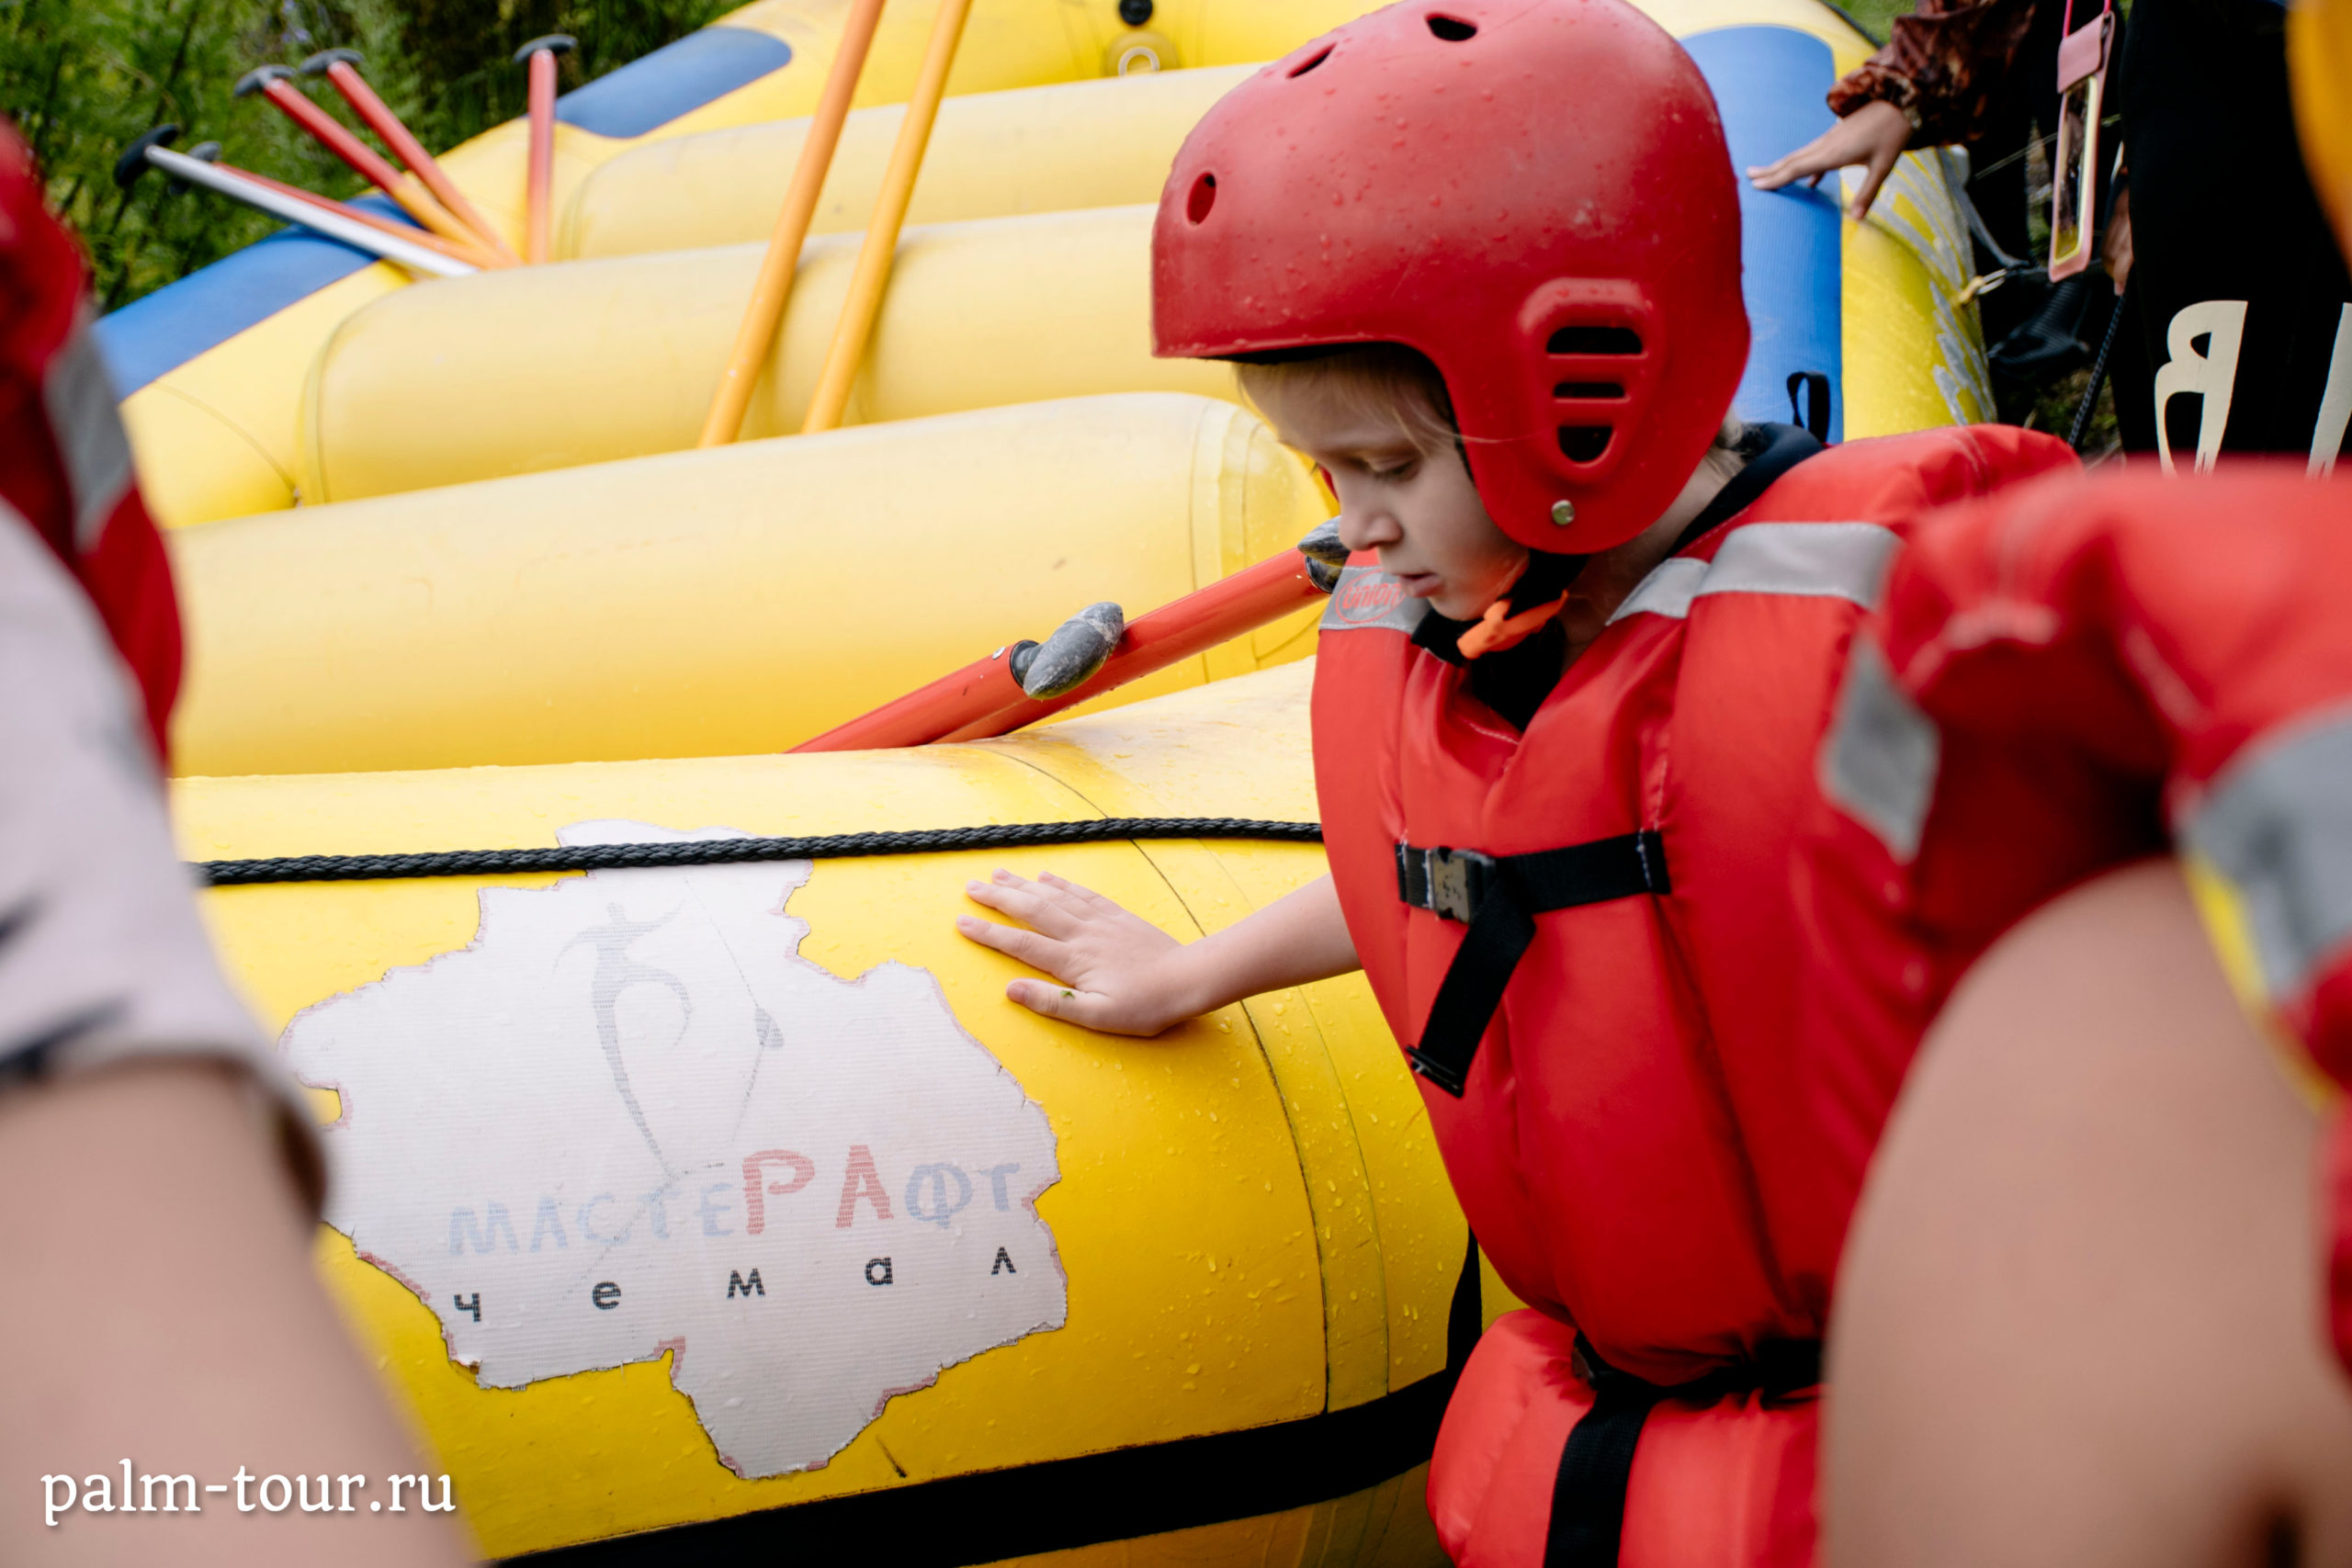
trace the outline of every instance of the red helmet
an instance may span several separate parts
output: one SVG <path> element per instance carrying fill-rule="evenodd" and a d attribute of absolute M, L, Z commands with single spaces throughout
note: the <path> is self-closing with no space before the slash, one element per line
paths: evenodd
<path fill-rule="evenodd" d="M 1428 356 L 1444 378 L 1481 500 L 1505 533 L 1539 551 L 1588 554 L 1630 540 L 1669 505 L 1719 429 L 1747 358 L 1736 189 L 1716 107 L 1697 66 L 1670 36 L 1622 0 L 1407 0 L 1342 27 L 1249 78 L 1214 107 L 1177 155 L 1154 231 L 1154 350 L 1162 356 L 1224 357 L 1359 342 L 1399 343 Z"/>

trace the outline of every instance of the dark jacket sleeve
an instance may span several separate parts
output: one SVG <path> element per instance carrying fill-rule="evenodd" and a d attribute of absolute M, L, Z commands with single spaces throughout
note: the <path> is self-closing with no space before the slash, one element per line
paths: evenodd
<path fill-rule="evenodd" d="M 1925 0 L 1914 14 L 1894 19 L 1889 42 L 1861 66 L 1838 82 L 1826 96 L 1830 108 L 1841 118 L 1873 101 L 1885 101 L 1905 110 L 1914 119 L 1913 148 L 1972 141 L 1984 128 L 2004 78 L 2012 68 L 2031 25 L 2036 0 L 1977 0 L 1973 5 Z"/>

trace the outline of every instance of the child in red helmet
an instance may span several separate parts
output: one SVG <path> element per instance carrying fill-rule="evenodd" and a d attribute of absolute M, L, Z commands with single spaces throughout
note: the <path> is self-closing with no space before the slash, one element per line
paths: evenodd
<path fill-rule="evenodd" d="M 1472 1232 L 1527 1310 L 1498 1320 L 1464 1369 L 1431 1463 L 1430 1504 L 1458 1564 L 1730 1564 L 1811 1562 L 1816 1359 L 1839 1241 L 1867 1151 L 1793 1072 L 1804 952 L 1788 869 L 1849 639 L 1913 511 L 2072 460 L 2061 443 L 2015 431 L 1954 430 L 1823 448 L 1800 430 L 1725 423 L 1747 351 L 1736 187 L 1713 101 L 1689 55 L 1622 0 L 1398 5 L 1347 26 L 1247 80 L 1208 115 L 1176 160 L 1154 231 L 1157 350 L 1239 361 L 1248 392 L 1332 480 L 1352 558 L 1324 617 L 1313 702 L 1317 777 L 1332 874 L 1189 947 L 1071 884 L 1000 874 L 971 896 L 1029 929 L 964 919 L 966 934 L 1057 976 L 1012 984 L 1012 999 L 1084 1026 L 1142 1034 L 1247 995 L 1363 967 L 1412 1066 Z"/>

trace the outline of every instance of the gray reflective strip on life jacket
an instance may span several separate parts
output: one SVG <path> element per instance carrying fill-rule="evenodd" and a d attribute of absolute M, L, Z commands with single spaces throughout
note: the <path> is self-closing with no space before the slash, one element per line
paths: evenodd
<path fill-rule="evenodd" d="M 1818 781 L 1826 797 L 1871 830 L 1898 863 L 1909 864 L 1918 853 L 1925 818 L 1932 802 L 1939 763 L 1940 736 L 1933 721 L 1899 689 L 1877 644 L 1864 636 L 1854 642 L 1834 716 L 1818 761 Z"/>
<path fill-rule="evenodd" d="M 43 403 L 54 441 L 66 468 L 74 508 L 74 546 L 81 553 L 92 549 L 132 479 L 132 456 L 111 383 L 87 327 L 78 323 L 44 371 Z"/>
<path fill-rule="evenodd" d="M 2321 962 L 2352 938 L 2352 717 L 2339 714 L 2322 726 L 2258 745 L 2254 753 L 2236 760 L 2217 778 L 2197 812 L 2179 827 L 2180 839 L 2229 883 L 2244 902 L 2267 995 L 2275 1000 L 2294 995 L 2309 984 Z"/>
<path fill-rule="evenodd" d="M 1426 601 L 1406 597 L 1396 578 L 1374 567 L 1352 565 L 1344 567 L 1317 626 L 1323 632 L 1383 629 L 1410 634 L 1417 628 L 1429 609 Z"/>
<path fill-rule="evenodd" d="M 1868 522 L 1750 524 L 1728 533 L 1711 562 L 1680 556 L 1662 563 L 1645 579 L 1610 617 L 1611 623 L 1639 613 L 1685 618 L 1695 598 L 1724 592 L 1843 598 L 1866 609 L 1875 605 L 1898 538 L 1890 528 Z"/>

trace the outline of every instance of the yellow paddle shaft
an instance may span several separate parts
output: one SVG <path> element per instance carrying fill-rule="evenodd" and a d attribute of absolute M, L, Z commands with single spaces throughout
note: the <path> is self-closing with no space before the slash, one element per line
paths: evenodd
<path fill-rule="evenodd" d="M 702 449 L 733 443 L 739 437 L 753 387 L 778 330 L 795 279 L 798 262 L 879 19 L 883 0 L 858 0 L 844 28 L 821 96 L 810 123 L 743 319 L 696 446 Z"/>
<path fill-rule="evenodd" d="M 972 0 L 943 0 L 882 185 L 839 322 L 803 427 L 804 434 L 838 428 L 886 289 L 899 237 L 960 40 Z"/>

